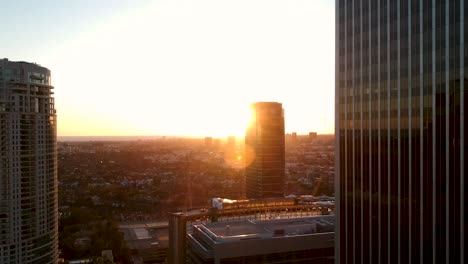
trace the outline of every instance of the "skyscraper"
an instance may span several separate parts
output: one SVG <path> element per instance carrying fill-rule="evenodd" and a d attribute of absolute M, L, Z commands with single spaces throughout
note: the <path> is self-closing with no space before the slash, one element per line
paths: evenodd
<path fill-rule="evenodd" d="M 467 69 L 465 65 L 468 61 L 466 52 L 467 30 L 466 20 L 468 8 L 464 0 L 391 0 L 377 1 L 355 0 L 336 0 L 336 139 L 337 147 L 336 186 L 337 202 L 336 259 L 341 263 L 465 263 L 466 217 L 466 193 L 465 180 L 467 159 L 466 155 Z"/>
<path fill-rule="evenodd" d="M 21 62 L 13 62 L 3 59 L 0 63 L 0 263 L 56 263 L 58 255 L 57 173 L 56 142 L 56 115 L 54 107 L 54 101 L 49 70 L 36 64 Z"/>
<path fill-rule="evenodd" d="M 247 198 L 256 198 L 279 197 L 283 196 L 285 168 L 285 145 L 284 112 L 281 103 L 271 102 L 259 102 L 252 105 L 252 119 L 246 133 L 245 142 L 245 155 L 246 167 L 245 171 L 246 183 L 246 194 Z"/>

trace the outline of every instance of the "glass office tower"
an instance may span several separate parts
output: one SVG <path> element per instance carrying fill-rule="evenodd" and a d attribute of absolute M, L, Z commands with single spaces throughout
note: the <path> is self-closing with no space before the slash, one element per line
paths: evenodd
<path fill-rule="evenodd" d="M 284 112 L 281 103 L 271 102 L 259 102 L 251 105 L 252 113 L 252 119 L 246 133 L 245 142 L 245 157 L 246 167 L 245 171 L 246 183 L 246 194 L 247 198 L 257 198 L 280 197 L 284 197 L 285 156 L 285 141 Z"/>
<path fill-rule="evenodd" d="M 21 62 L 13 62 L 3 58 L 0 62 L 0 263 L 58 263 L 58 227 L 56 127 L 56 114 L 49 70 L 36 64 Z"/>
<path fill-rule="evenodd" d="M 463 0 L 336 0 L 336 127 L 337 160 L 336 172 L 337 220 L 336 260 L 341 263 L 463 263 L 466 258 L 466 192 L 465 181 L 467 158 L 466 130 L 467 96 L 467 28 L 466 21 L 468 6 Z"/>

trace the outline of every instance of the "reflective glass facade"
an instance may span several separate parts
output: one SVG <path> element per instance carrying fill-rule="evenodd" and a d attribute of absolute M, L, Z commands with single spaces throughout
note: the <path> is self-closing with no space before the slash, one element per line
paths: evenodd
<path fill-rule="evenodd" d="M 336 259 L 341 263 L 463 263 L 465 259 L 466 215 L 465 211 L 466 197 L 465 177 L 466 173 L 466 132 L 467 70 L 467 29 L 466 21 L 468 6 L 463 0 L 336 0 L 336 124 L 337 157 L 336 170 L 337 222 Z"/>
<path fill-rule="evenodd" d="M 50 84 L 50 71 L 38 65 L 24 62 L 13 62 L 3 59 L 0 63 L 0 263 L 57 263 L 58 251 L 57 175 L 56 130 L 56 117 L 53 94 L 53 88 Z"/>
<path fill-rule="evenodd" d="M 257 198 L 280 197 L 284 197 L 285 153 L 285 144 L 284 113 L 281 103 L 271 102 L 260 102 L 252 105 L 252 119 L 247 131 L 245 139 L 245 157 L 246 167 L 245 171 L 246 183 L 246 194 L 247 198 Z"/>

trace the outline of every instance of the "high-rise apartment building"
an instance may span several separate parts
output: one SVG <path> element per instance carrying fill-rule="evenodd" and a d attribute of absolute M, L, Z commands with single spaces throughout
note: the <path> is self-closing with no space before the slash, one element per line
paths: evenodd
<path fill-rule="evenodd" d="M 336 181 L 337 206 L 336 259 L 341 263 L 464 263 L 466 256 L 466 182 L 467 146 L 466 140 L 467 110 L 467 26 L 466 22 L 468 5 L 464 0 L 387 0 L 379 1 L 357 0 L 336 0 L 336 142 L 337 146 Z"/>
<path fill-rule="evenodd" d="M 285 168 L 285 141 L 284 118 L 284 112 L 281 103 L 271 102 L 258 102 L 251 105 L 252 113 L 252 119 L 247 129 L 245 140 L 245 157 L 246 167 L 245 171 L 246 183 L 246 194 L 247 198 L 255 198 L 282 197 L 283 195 Z"/>
<path fill-rule="evenodd" d="M 56 116 L 49 70 L 36 64 L 21 62 L 13 62 L 3 58 L 0 62 L 0 263 L 57 263 L 58 251 L 57 177 L 56 138 Z"/>

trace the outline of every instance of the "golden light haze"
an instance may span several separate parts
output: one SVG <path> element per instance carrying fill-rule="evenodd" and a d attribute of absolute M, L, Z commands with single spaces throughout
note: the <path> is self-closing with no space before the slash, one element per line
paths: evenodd
<path fill-rule="evenodd" d="M 54 49 L 38 61 L 52 71 L 52 82 L 55 87 L 59 136 L 114 135 L 170 135 L 223 137 L 230 135 L 243 136 L 249 117 L 249 104 L 258 101 L 277 101 L 283 104 L 287 132 L 307 133 L 312 130 L 321 133 L 333 133 L 334 125 L 334 6 L 326 1 L 223 1 L 152 1 L 145 5 L 116 14 L 101 23 L 77 32 L 73 37 L 59 41 Z"/>

